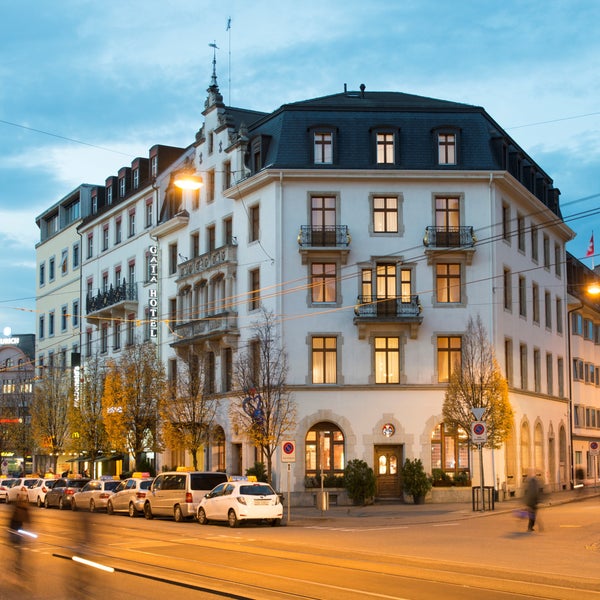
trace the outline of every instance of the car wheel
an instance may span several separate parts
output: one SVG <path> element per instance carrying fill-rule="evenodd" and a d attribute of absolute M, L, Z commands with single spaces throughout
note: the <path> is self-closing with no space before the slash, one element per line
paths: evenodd
<path fill-rule="evenodd" d="M 37 507 L 42 507 L 43 503 L 40 496 L 38 496 L 36 500 L 36 503 Z"/>
<path fill-rule="evenodd" d="M 179 523 L 185 521 L 180 505 L 176 505 L 174 508 L 174 520 Z"/>
<path fill-rule="evenodd" d="M 107 503 L 107 514 L 111 515 L 114 514 L 114 508 L 112 502 L 109 500 Z"/>
<path fill-rule="evenodd" d="M 150 504 L 149 502 L 146 502 L 144 506 L 144 517 L 149 520 L 154 518 L 153 517 L 153 516 Z"/>
<path fill-rule="evenodd" d="M 203 508 L 199 508 L 198 511 L 197 516 L 197 520 L 199 524 L 204 525 L 208 524 L 208 520 L 206 516 L 206 514 Z"/>
<path fill-rule="evenodd" d="M 271 526 L 276 527 L 281 525 L 281 521 L 283 520 L 279 519 L 281 518 L 271 519 Z"/>
<path fill-rule="evenodd" d="M 138 517 L 137 516 L 137 511 L 133 502 L 130 502 L 129 504 L 128 511 L 129 517 L 134 518 Z"/>
<path fill-rule="evenodd" d="M 239 521 L 234 510 L 230 509 L 228 513 L 228 523 L 231 528 L 234 528 L 239 527 L 240 522 Z"/>
<path fill-rule="evenodd" d="M 71 502 L 71 510 L 73 511 L 77 511 L 78 509 L 78 508 L 74 499 Z M 62 502 L 62 499 L 61 500 Z"/>
<path fill-rule="evenodd" d="M 50 507 L 49 502 L 47 496 L 44 500 L 44 506 L 45 508 L 49 508 Z"/>
<path fill-rule="evenodd" d="M 61 496 L 59 499 L 58 506 L 59 510 L 64 510 L 65 506 L 64 505 L 64 500 Z"/>
<path fill-rule="evenodd" d="M 90 501 L 89 509 L 92 513 L 96 511 L 95 501 L 92 498 Z"/>

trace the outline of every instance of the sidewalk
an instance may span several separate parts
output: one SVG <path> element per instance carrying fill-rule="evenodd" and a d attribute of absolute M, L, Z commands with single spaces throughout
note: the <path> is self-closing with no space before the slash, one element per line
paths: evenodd
<path fill-rule="evenodd" d="M 365 506 L 333 506 L 324 512 L 316 507 L 290 507 L 291 518 L 287 526 L 306 526 L 317 525 L 325 527 L 333 527 L 356 526 L 360 520 L 363 525 L 367 522 L 374 526 L 411 524 L 436 523 L 487 516 L 511 512 L 523 507 L 523 500 L 519 498 L 512 498 L 505 501 L 495 502 L 495 510 L 473 511 L 472 502 L 465 503 L 421 504 L 379 502 Z M 541 508 L 600 496 L 600 488 L 587 487 L 578 489 L 552 493 L 544 497 L 540 504 Z M 284 506 L 284 517 L 287 521 L 287 506 Z"/>

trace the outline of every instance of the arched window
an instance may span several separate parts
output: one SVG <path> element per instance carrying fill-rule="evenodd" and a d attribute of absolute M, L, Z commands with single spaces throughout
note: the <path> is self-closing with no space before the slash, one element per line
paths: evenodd
<path fill-rule="evenodd" d="M 343 475 L 345 463 L 344 436 L 340 429 L 334 424 L 330 422 L 323 422 L 317 424 L 307 432 L 305 443 L 305 466 L 306 476 L 318 476 L 323 472 L 324 476 L 331 475 Z"/>
<path fill-rule="evenodd" d="M 469 452 L 468 447 L 469 437 L 467 433 L 463 428 L 450 425 L 446 423 L 441 423 L 434 428 L 431 438 L 431 463 L 432 469 L 440 469 L 447 474 L 453 476 L 460 472 L 469 470 Z"/>

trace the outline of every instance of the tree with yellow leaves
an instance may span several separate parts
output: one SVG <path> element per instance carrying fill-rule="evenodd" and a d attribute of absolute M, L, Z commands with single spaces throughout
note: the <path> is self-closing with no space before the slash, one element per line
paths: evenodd
<path fill-rule="evenodd" d="M 474 420 L 472 408 L 484 408 L 481 420 L 485 423 L 487 432 L 487 442 L 484 447 L 499 448 L 509 435 L 513 424 L 513 412 L 509 400 L 507 383 L 501 372 L 494 354 L 494 350 L 487 337 L 487 333 L 479 315 L 476 319 L 470 318 L 462 341 L 461 365 L 455 365 L 450 376 L 442 412 L 446 423 L 461 427 L 468 432 Z"/>
<path fill-rule="evenodd" d="M 163 366 L 158 358 L 156 346 L 150 342 L 128 346 L 118 359 L 107 361 L 103 395 L 103 415 L 107 436 L 112 449 L 133 454 L 135 459 L 134 470 L 141 465 L 142 455 L 146 452 L 160 450 L 160 437 L 158 431 L 159 416 L 165 395 L 165 378 Z"/>

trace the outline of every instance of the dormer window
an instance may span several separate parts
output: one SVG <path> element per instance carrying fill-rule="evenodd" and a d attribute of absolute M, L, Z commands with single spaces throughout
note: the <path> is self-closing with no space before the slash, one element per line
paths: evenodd
<path fill-rule="evenodd" d="M 121 198 L 125 196 L 126 192 L 126 181 L 125 177 L 122 177 L 119 181 L 119 193 Z"/>
<path fill-rule="evenodd" d="M 108 205 L 111 205 L 113 201 L 113 191 L 112 186 L 108 186 L 106 192 L 106 201 Z"/>
<path fill-rule="evenodd" d="M 138 189 L 139 187 L 140 172 L 139 168 L 135 168 L 133 172 L 133 189 Z"/>
<path fill-rule="evenodd" d="M 456 133 L 444 133 L 440 132 L 437 136 L 438 144 L 438 164 L 443 165 L 456 165 Z"/>
<path fill-rule="evenodd" d="M 394 134 L 391 132 L 378 132 L 376 135 L 376 160 L 377 164 L 394 164 L 395 160 L 394 145 Z"/>
<path fill-rule="evenodd" d="M 333 132 L 318 131 L 314 131 L 314 164 L 333 164 Z"/>
<path fill-rule="evenodd" d="M 156 178 L 156 177 L 158 173 L 158 156 L 156 155 L 151 158 L 151 174 L 152 178 Z"/>

